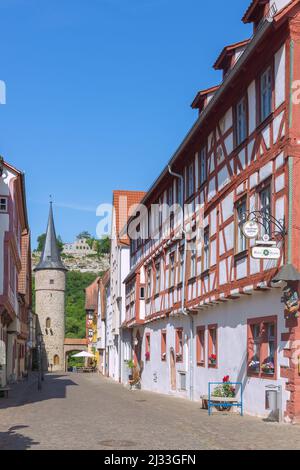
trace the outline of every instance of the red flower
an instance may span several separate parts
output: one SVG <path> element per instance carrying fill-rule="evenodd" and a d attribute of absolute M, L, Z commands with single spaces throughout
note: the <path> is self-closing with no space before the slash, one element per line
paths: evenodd
<path fill-rule="evenodd" d="M 210 356 L 211 360 L 216 360 L 217 358 L 218 357 L 214 354 L 213 354 Z"/>
<path fill-rule="evenodd" d="M 227 383 L 230 382 L 230 378 L 229 375 L 225 376 L 223 379 L 223 383 Z"/>
<path fill-rule="evenodd" d="M 146 352 L 145 357 L 148 362 L 150 359 L 150 352 Z"/>

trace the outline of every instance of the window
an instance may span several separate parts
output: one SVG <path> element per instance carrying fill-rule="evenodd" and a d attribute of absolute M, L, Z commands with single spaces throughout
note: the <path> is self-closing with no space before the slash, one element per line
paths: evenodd
<path fill-rule="evenodd" d="M 192 245 L 192 248 L 190 253 L 191 253 L 190 257 L 191 261 L 190 266 L 190 278 L 194 278 L 196 275 L 197 256 L 197 251 L 195 247 L 195 243 L 193 241 Z"/>
<path fill-rule="evenodd" d="M 147 333 L 146 336 L 146 352 L 145 357 L 146 355 L 146 361 L 150 361 L 150 356 L 151 340 L 150 333 Z"/>
<path fill-rule="evenodd" d="M 262 236 L 267 235 L 271 236 L 271 223 L 270 219 L 271 211 L 271 191 L 270 186 L 268 186 L 260 192 L 259 196 L 260 198 L 260 209 L 262 213 L 263 211 L 264 217 L 264 225 L 262 228 Z"/>
<path fill-rule="evenodd" d="M 184 266 L 184 259 L 185 253 L 184 249 L 181 249 L 180 252 L 180 270 L 179 279 L 179 283 L 183 283 L 184 282 L 183 278 Z"/>
<path fill-rule="evenodd" d="M 155 291 L 156 294 L 159 294 L 160 290 L 160 286 L 161 272 L 161 264 L 159 261 L 155 266 L 156 274 Z"/>
<path fill-rule="evenodd" d="M 203 271 L 205 271 L 209 269 L 209 228 L 206 228 L 204 231 L 203 250 Z"/>
<path fill-rule="evenodd" d="M 168 202 L 169 208 L 173 206 L 173 186 L 170 186 L 168 192 Z"/>
<path fill-rule="evenodd" d="M 201 149 L 199 156 L 199 160 L 200 176 L 200 187 L 207 179 L 207 172 L 206 153 L 206 149 L 205 147 Z"/>
<path fill-rule="evenodd" d="M 89 338 L 92 338 L 93 336 L 93 329 L 89 329 Z"/>
<path fill-rule="evenodd" d="M 246 139 L 247 135 L 247 125 L 246 104 L 246 99 L 244 98 L 237 104 L 236 109 L 236 133 L 237 145 L 239 145 Z"/>
<path fill-rule="evenodd" d="M 54 284 L 54 280 L 52 279 L 50 279 L 50 284 L 53 285 Z"/>
<path fill-rule="evenodd" d="M 170 255 L 170 283 L 169 288 L 174 287 L 175 283 L 175 254 L 173 253 L 171 254 Z"/>
<path fill-rule="evenodd" d="M 180 205 L 182 205 L 182 180 L 180 179 L 178 179 L 177 184 L 177 203 Z"/>
<path fill-rule="evenodd" d="M 140 299 L 143 300 L 145 299 L 145 289 L 146 288 L 142 287 L 140 289 Z"/>
<path fill-rule="evenodd" d="M 147 272 L 147 299 L 150 299 L 152 295 L 152 271 L 150 267 Z"/>
<path fill-rule="evenodd" d="M 248 343 L 247 347 L 248 355 L 248 376 L 253 376 L 265 378 L 270 378 L 274 379 L 276 375 L 276 362 L 277 340 L 277 317 L 264 317 L 256 319 L 248 320 Z"/>
<path fill-rule="evenodd" d="M 5 197 L 1 197 L 0 200 L 0 212 L 7 212 L 8 210 L 7 198 Z"/>
<path fill-rule="evenodd" d="M 166 331 L 162 331 L 161 334 L 161 360 L 164 362 L 166 362 L 167 356 L 166 358 L 167 344 L 167 335 Z"/>
<path fill-rule="evenodd" d="M 199 327 L 197 328 L 197 332 L 196 341 L 197 341 L 196 345 L 196 349 L 197 365 L 200 366 L 204 367 L 205 365 L 205 327 Z"/>
<path fill-rule="evenodd" d="M 191 197 L 194 193 L 194 164 L 191 164 L 188 169 L 188 198 Z"/>
<path fill-rule="evenodd" d="M 49 329 L 51 328 L 51 319 L 48 317 L 46 320 L 46 328 Z"/>
<path fill-rule="evenodd" d="M 261 122 L 263 121 L 271 114 L 272 110 L 272 86 L 271 67 L 269 67 L 263 74 L 261 77 L 260 83 L 261 103 Z"/>
<path fill-rule="evenodd" d="M 183 330 L 181 329 L 176 329 L 176 362 L 183 362 Z"/>
<path fill-rule="evenodd" d="M 247 207 L 246 206 L 246 198 L 244 198 L 239 201 L 238 201 L 236 209 L 237 223 L 237 232 L 236 251 L 237 253 L 241 253 L 247 249 L 247 241 L 245 236 L 243 232 L 243 226 L 245 222 L 245 216 Z"/>
<path fill-rule="evenodd" d="M 208 338 L 208 366 L 211 368 L 217 368 L 218 362 L 218 358 L 217 337 L 217 325 L 210 325 L 208 328 L 209 337 Z"/>

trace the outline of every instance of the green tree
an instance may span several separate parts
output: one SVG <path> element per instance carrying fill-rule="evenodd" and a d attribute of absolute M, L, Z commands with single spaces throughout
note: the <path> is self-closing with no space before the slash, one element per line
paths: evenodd
<path fill-rule="evenodd" d="M 97 277 L 94 273 L 82 273 L 73 271 L 67 272 L 66 285 L 66 337 L 71 338 L 86 338 L 86 323 L 85 300 L 85 288 L 89 286 Z"/>
<path fill-rule="evenodd" d="M 92 237 L 88 231 L 84 231 L 80 233 L 79 233 L 77 237 L 79 239 L 92 239 Z"/>
<path fill-rule="evenodd" d="M 41 252 L 43 249 L 45 242 L 46 237 L 46 233 L 42 233 L 37 239 L 37 251 Z M 60 234 L 57 238 L 57 245 L 60 252 L 63 250 L 63 242 L 61 237 Z"/>

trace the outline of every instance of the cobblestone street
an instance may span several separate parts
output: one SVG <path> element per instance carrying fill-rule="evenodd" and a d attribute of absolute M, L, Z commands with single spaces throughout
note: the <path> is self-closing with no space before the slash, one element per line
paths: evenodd
<path fill-rule="evenodd" d="M 209 418 L 207 412 L 201 409 L 199 404 L 175 398 L 137 391 L 131 392 L 119 385 L 96 375 L 65 374 L 46 376 L 42 392 L 38 392 L 36 378 L 17 386 L 8 400 L 0 399 L 0 449 L 88 449 L 123 450 L 137 449 L 156 450 L 241 449 L 300 449 L 300 427 L 282 424 L 268 423 L 259 419 L 234 415 L 215 414 Z"/>

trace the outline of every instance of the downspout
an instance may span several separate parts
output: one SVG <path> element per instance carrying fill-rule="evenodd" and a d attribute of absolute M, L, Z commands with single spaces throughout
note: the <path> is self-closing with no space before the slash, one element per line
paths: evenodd
<path fill-rule="evenodd" d="M 184 224 L 185 223 L 184 202 L 184 180 L 183 176 L 177 173 L 173 172 L 169 164 L 168 168 L 170 175 L 180 179 L 181 185 L 181 197 L 182 221 L 182 235 L 184 238 L 184 252 L 183 275 L 183 281 L 182 279 L 183 286 L 181 306 L 181 310 L 182 314 L 189 317 L 190 321 L 190 337 L 189 358 L 190 386 L 189 393 L 189 397 L 191 401 L 193 401 L 194 395 L 193 391 L 194 387 L 194 319 L 189 310 L 185 308 L 185 294 L 186 288 L 185 281 L 186 277 L 187 253 L 187 241 L 186 232 Z"/>
<path fill-rule="evenodd" d="M 288 201 L 288 264 L 292 264 L 292 234 L 293 212 L 293 157 L 289 155 L 288 160 L 288 178 L 289 182 Z M 289 114 L 289 129 L 291 129 L 293 121 L 293 88 L 294 66 L 294 42 L 295 41 L 291 40 L 290 45 L 290 91 Z"/>
<path fill-rule="evenodd" d="M 120 306 L 119 317 L 119 330 L 118 339 L 119 361 L 119 382 L 122 383 L 122 347 L 123 343 L 121 335 L 122 335 L 121 320 L 122 322 L 122 300 L 123 302 L 122 295 L 121 273 L 122 267 L 121 263 L 122 261 L 122 248 L 118 246 L 118 273 L 119 277 L 118 282 L 118 296 L 117 305 Z M 121 302 L 118 300 L 121 299 Z"/>

